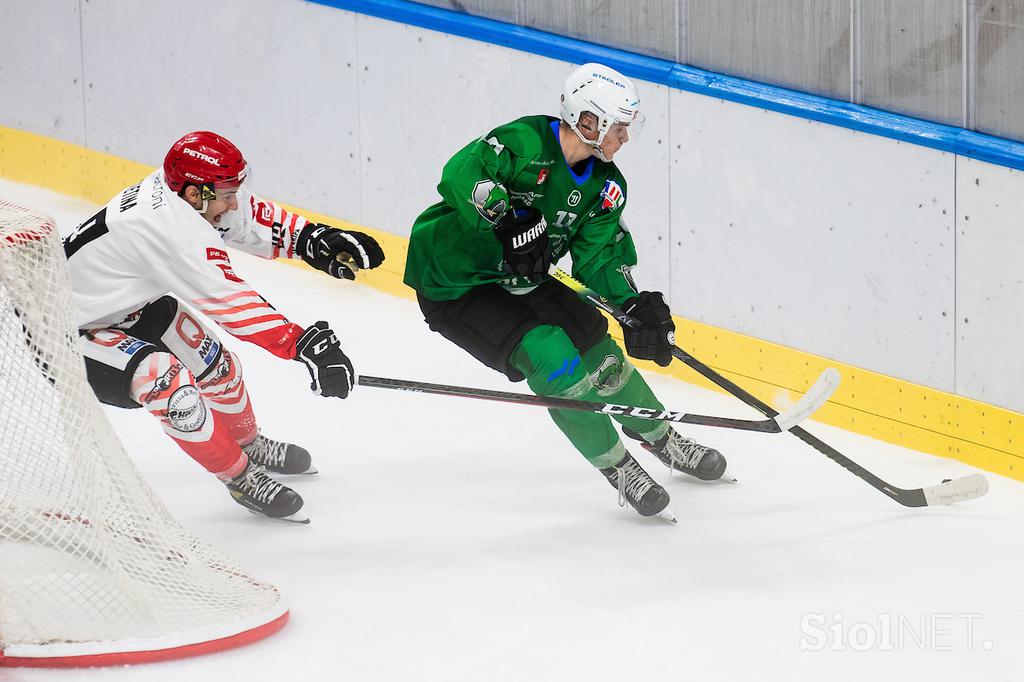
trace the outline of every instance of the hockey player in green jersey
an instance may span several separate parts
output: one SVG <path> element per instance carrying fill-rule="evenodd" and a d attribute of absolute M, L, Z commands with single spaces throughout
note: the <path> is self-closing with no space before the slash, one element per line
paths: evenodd
<path fill-rule="evenodd" d="M 639 134 L 643 121 L 634 84 L 617 72 L 600 64 L 585 64 L 564 81 L 560 117 L 528 116 L 498 127 L 463 148 L 445 164 L 438 189 L 443 200 L 424 210 L 412 227 L 404 282 L 417 291 L 419 303 L 428 326 L 513 381 L 525 380 L 535 394 L 664 409 L 660 402 L 608 333 L 607 320 L 547 273 L 551 263 L 570 253 L 573 275 L 642 322 L 641 328 L 623 328 L 628 356 L 670 364 L 675 325 L 661 293 L 637 290 L 629 273 L 638 260 L 632 238 L 621 222 L 627 185 L 612 159 L 624 143 Z M 551 409 L 552 419 L 581 453 L 642 516 L 663 513 L 670 497 L 628 453 L 607 415 Z M 721 454 L 679 434 L 666 423 L 616 416 L 625 434 L 654 454 L 667 466 L 708 481 L 721 478 L 727 466 Z"/>

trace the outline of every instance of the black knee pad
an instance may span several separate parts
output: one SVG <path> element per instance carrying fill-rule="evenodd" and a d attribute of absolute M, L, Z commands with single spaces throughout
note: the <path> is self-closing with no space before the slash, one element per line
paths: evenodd
<path fill-rule="evenodd" d="M 480 362 L 504 374 L 513 382 L 525 380 L 525 376 L 508 362 L 512 353 L 529 331 L 542 323 L 533 310 L 520 299 L 499 286 L 490 284 L 477 287 L 458 299 L 450 301 L 434 301 L 417 295 L 420 307 L 431 330 L 437 332 L 468 352 Z"/>
<path fill-rule="evenodd" d="M 142 407 L 131 396 L 131 385 L 132 379 L 139 365 L 148 355 L 160 349 L 149 343 L 134 352 L 124 369 L 104 364 L 88 357 L 84 358 L 88 383 L 101 403 L 127 409 L 132 409 Z"/>
<path fill-rule="evenodd" d="M 223 358 L 223 348 L 215 333 L 173 296 L 165 295 L 142 308 L 134 321 L 122 326 L 127 332 L 156 346 L 159 350 L 172 353 L 189 369 L 198 381 L 205 379 Z M 190 322 L 183 330 L 181 325 L 183 318 Z"/>

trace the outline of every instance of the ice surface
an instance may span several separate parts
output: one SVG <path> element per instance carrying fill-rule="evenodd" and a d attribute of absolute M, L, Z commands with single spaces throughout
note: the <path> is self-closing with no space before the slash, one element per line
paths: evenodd
<path fill-rule="evenodd" d="M 250 515 L 231 501 L 220 483 L 181 453 L 145 412 L 109 409 L 109 416 L 147 478 L 181 522 L 226 549 L 257 575 L 277 584 L 292 604 L 292 621 L 282 632 L 260 643 L 231 652 L 144 667 L 70 671 L 0 670 L 0 680 L 184 680 L 471 680 L 475 681 L 602 680 L 633 682 L 716 680 L 1018 679 L 1021 661 L 1024 489 L 1020 483 L 991 474 L 989 496 L 953 507 L 904 509 L 793 437 L 692 427 L 686 433 L 725 452 L 740 484 L 704 484 L 676 475 L 667 484 L 678 527 L 616 507 L 616 493 L 568 444 L 541 409 L 364 388 L 344 402 L 311 394 L 305 368 L 223 335 L 242 360 L 249 392 L 265 433 L 309 447 L 322 473 L 291 479 L 313 520 L 309 527 L 273 522 Z M 299 325 L 328 320 L 359 373 L 521 391 L 427 329 L 415 304 L 324 275 L 235 254 L 236 270 Z M 812 423 L 808 430 L 897 486 L 918 487 L 973 472 L 974 468 Z M 672 409 L 759 419 L 738 401 L 657 374 L 648 381 Z M 93 205 L 1 180 L 0 196 L 45 210 L 65 232 L 95 211 Z M 668 471 L 636 446 L 638 460 L 663 483 Z"/>

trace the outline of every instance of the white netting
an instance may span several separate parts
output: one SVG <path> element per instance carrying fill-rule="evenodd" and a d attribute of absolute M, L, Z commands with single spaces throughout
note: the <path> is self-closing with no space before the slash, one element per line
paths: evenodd
<path fill-rule="evenodd" d="M 248 575 L 225 554 L 177 524 L 130 461 L 86 381 L 83 360 L 77 349 L 77 332 L 69 307 L 70 289 L 63 250 L 51 220 L 0 199 L 0 655 L 60 656 L 166 648 L 226 637 L 255 628 L 287 612 L 277 589 Z"/>

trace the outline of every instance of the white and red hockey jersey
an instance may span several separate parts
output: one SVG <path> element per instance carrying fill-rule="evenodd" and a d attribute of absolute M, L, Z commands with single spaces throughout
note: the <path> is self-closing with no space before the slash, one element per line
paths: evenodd
<path fill-rule="evenodd" d="M 141 307 L 169 293 L 191 304 L 234 336 L 256 344 L 281 357 L 291 359 L 295 354 L 295 344 L 304 329 L 291 323 L 233 271 L 225 244 L 267 259 L 282 257 L 294 258 L 295 239 L 308 221 L 250 193 L 243 185 L 237 193 L 239 208 L 223 215 L 216 228 L 166 186 L 162 169 L 158 169 L 141 181 L 117 194 L 107 205 L 65 239 L 64 246 L 70 270 L 72 289 L 72 307 L 79 328 L 100 328 L 117 324 Z"/>

